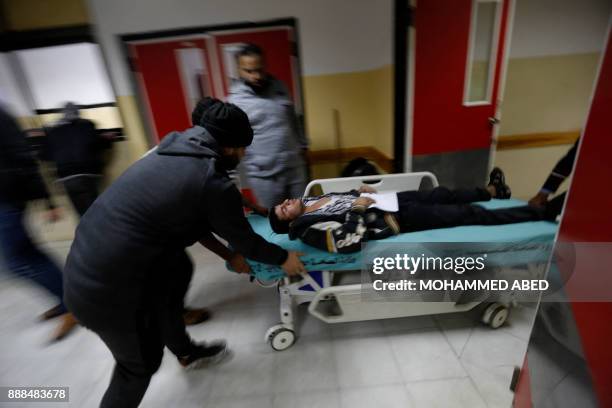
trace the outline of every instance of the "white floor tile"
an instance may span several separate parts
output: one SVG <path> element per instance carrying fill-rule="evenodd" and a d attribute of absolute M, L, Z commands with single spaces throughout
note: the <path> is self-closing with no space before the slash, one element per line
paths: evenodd
<path fill-rule="evenodd" d="M 208 408 L 269 408 L 273 406 L 273 395 L 267 395 L 265 396 L 234 396 L 222 398 L 211 398 L 204 407 Z"/>
<path fill-rule="evenodd" d="M 338 376 L 334 354 L 334 347 L 330 341 L 309 341 L 308 337 L 304 337 L 292 347 L 282 352 L 276 352 L 275 366 L 273 380 L 274 388 L 283 392 L 300 392 L 314 390 L 333 390 L 338 388 Z"/>
<path fill-rule="evenodd" d="M 505 325 L 498 329 L 509 334 L 513 335 L 521 340 L 528 341 L 532 330 L 537 309 L 520 305 L 511 308 L 509 317 Z"/>
<path fill-rule="evenodd" d="M 231 346 L 234 357 L 229 361 L 214 369 L 214 379 L 212 388 L 210 394 L 210 398 L 221 398 L 237 396 L 262 396 L 271 395 L 276 385 L 273 381 L 273 377 L 275 373 L 274 356 L 273 352 L 262 352 L 250 345 Z"/>
<path fill-rule="evenodd" d="M 261 343 L 265 342 L 265 334 L 268 329 L 280 322 L 279 312 L 278 308 L 267 307 L 263 308 L 248 308 L 238 311 L 234 311 L 234 317 L 228 333 L 228 341 L 232 344 L 242 344 Z"/>
<path fill-rule="evenodd" d="M 332 326 L 334 325 L 322 321 L 309 313 L 307 309 L 308 305 L 307 304 L 301 305 L 296 308 L 295 326 L 298 337 L 307 337 L 312 340 L 313 339 L 331 341 L 332 335 Z"/>
<path fill-rule="evenodd" d="M 272 408 L 340 408 L 340 391 L 328 391 L 324 392 L 308 391 L 310 392 L 302 393 L 278 394 L 274 397 Z"/>
<path fill-rule="evenodd" d="M 432 380 L 438 379 L 463 377 L 467 376 L 458 359 L 441 332 L 437 329 L 421 329 L 398 335 L 389 335 L 394 354 L 405 381 Z"/>
<path fill-rule="evenodd" d="M 436 319 L 446 339 L 457 356 L 460 357 L 471 335 L 476 324 L 472 319 L 464 317 L 457 318 L 438 318 Z"/>
<path fill-rule="evenodd" d="M 486 408 L 485 403 L 468 377 L 459 379 L 452 379 L 416 382 L 407 384 L 408 391 L 413 398 L 415 403 L 415 407 L 432 408 L 444 408 L 448 407 L 461 408 Z"/>
<path fill-rule="evenodd" d="M 513 394 L 509 389 L 513 371 L 513 367 L 505 366 L 487 369 L 485 369 L 464 363 L 465 368 L 480 394 L 490 408 L 507 408 L 511 406 Z"/>
<path fill-rule="evenodd" d="M 334 344 L 336 363 L 338 372 L 339 384 L 341 388 L 351 388 L 389 384 L 399 384 L 403 383 L 403 379 L 395 359 L 389 340 L 385 336 L 376 338 L 346 339 L 338 339 L 334 340 Z"/>
<path fill-rule="evenodd" d="M 345 390 L 340 391 L 341 408 L 405 408 L 416 407 L 410 397 L 404 385 L 388 385 L 386 386 Z"/>
<path fill-rule="evenodd" d="M 527 346 L 527 341 L 521 340 L 514 336 L 499 330 L 495 330 L 482 326 L 476 326 L 468 342 L 465 347 L 460 361 L 479 367 L 486 369 L 491 369 L 503 366 L 511 367 L 518 366 L 522 366 L 523 361 Z"/>

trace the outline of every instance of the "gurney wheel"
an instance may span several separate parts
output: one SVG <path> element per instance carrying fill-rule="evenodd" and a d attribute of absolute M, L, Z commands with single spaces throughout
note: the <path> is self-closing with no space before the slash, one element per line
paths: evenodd
<path fill-rule="evenodd" d="M 485 310 L 482 317 L 482 322 L 490 326 L 491 328 L 496 329 L 502 326 L 506 322 L 509 312 L 507 307 L 499 303 L 491 303 Z"/>
<path fill-rule="evenodd" d="M 295 332 L 292 330 L 287 328 L 281 324 L 279 324 L 270 328 L 266 334 L 266 338 L 272 348 L 277 351 L 282 351 L 288 348 L 293 345 L 296 339 Z"/>

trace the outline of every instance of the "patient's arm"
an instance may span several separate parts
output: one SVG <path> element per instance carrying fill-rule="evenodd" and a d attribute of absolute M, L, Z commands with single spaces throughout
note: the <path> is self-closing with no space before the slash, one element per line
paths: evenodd
<path fill-rule="evenodd" d="M 364 184 L 360 186 L 358 190 L 359 193 L 377 193 L 377 190 L 369 185 Z"/>

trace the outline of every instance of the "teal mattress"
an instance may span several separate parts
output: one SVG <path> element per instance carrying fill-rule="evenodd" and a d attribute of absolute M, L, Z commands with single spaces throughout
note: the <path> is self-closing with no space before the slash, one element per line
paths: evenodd
<path fill-rule="evenodd" d="M 495 226 L 467 226 L 429 230 L 405 233 L 376 242 L 377 243 L 393 243 L 397 244 L 408 243 L 451 242 L 471 242 L 498 243 L 501 247 L 505 245 L 514 246 L 523 243 L 553 242 L 557 229 L 557 223 L 545 221 L 538 221 Z M 277 244 L 287 250 L 303 252 L 305 255 L 301 258 L 308 271 L 333 270 L 357 270 L 362 268 L 362 253 L 342 254 L 329 253 L 307 245 L 298 240 L 289 240 L 286 234 L 275 234 L 271 229 L 267 218 L 253 215 L 247 218 L 256 232 L 270 242 Z M 260 281 L 269 281 L 281 278 L 285 275 L 280 267 L 249 261 L 252 271 L 252 275 Z M 489 209 L 504 208 L 525 205 L 524 201 L 513 199 L 475 203 Z"/>

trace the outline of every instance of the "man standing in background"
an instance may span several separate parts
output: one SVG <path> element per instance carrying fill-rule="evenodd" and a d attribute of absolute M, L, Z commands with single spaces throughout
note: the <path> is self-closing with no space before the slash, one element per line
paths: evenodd
<path fill-rule="evenodd" d="M 284 84 L 266 72 L 264 55 L 260 47 L 248 43 L 236 54 L 240 79 L 230 89 L 229 101 L 246 112 L 254 132 L 253 143 L 247 148 L 245 157 L 242 162 L 247 181 L 255 196 L 259 205 L 269 208 L 280 203 L 287 198 L 301 197 L 307 184 L 306 159 L 308 142 L 298 123 L 292 102 Z"/>
<path fill-rule="evenodd" d="M 58 181 L 62 183 L 71 203 L 81 217 L 99 195 L 99 185 L 102 178 L 103 166 L 103 152 L 110 147 L 110 140 L 97 133 L 94 123 L 88 120 L 80 118 L 78 107 L 69 101 L 63 108 L 63 117 L 55 126 L 48 130 L 42 153 L 42 159 L 55 162 Z"/>

